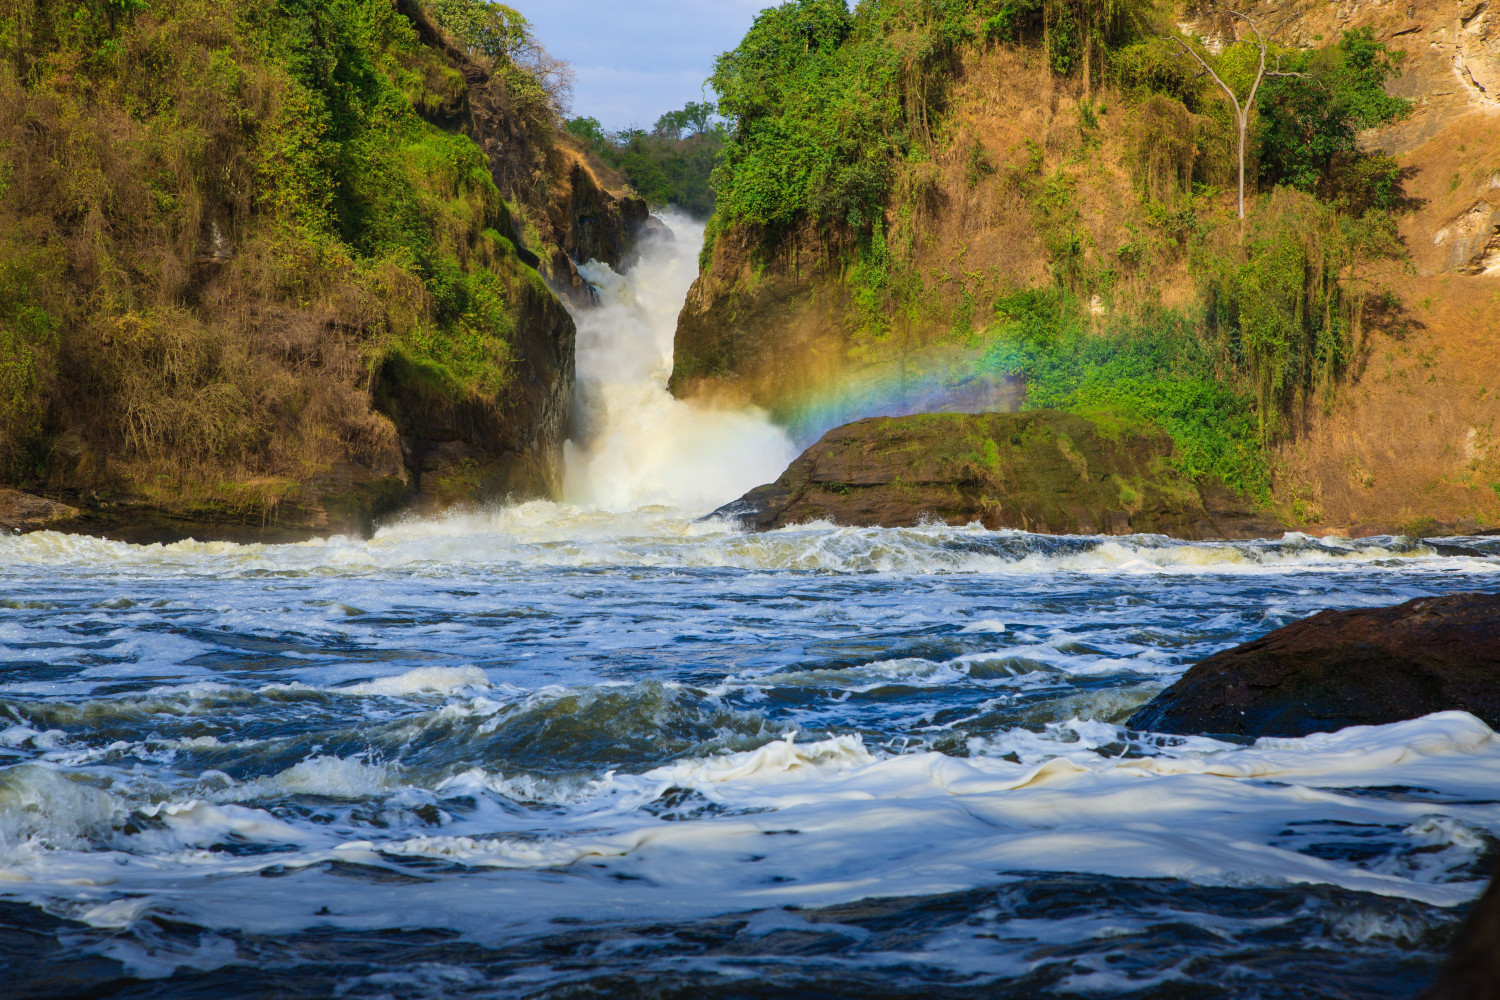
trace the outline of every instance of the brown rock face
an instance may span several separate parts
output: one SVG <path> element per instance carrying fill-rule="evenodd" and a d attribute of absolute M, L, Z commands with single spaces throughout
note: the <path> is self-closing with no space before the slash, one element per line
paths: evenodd
<path fill-rule="evenodd" d="M 762 265 L 757 259 L 763 234 L 752 227 L 737 227 L 719 236 L 705 270 L 691 288 L 678 320 L 670 389 L 677 397 L 716 395 L 764 406 L 785 417 L 786 401 L 815 390 L 844 367 L 848 339 L 843 315 L 847 307 L 845 292 L 827 280 L 828 262 L 817 240 L 801 235 L 783 241 L 774 260 Z"/>
<path fill-rule="evenodd" d="M 1393 608 L 1326 611 L 1204 660 L 1130 719 L 1131 728 L 1167 733 L 1297 737 L 1359 725 L 1383 725 L 1446 710 L 1467 710 L 1493 727 L 1500 727 L 1500 595 L 1464 594 L 1415 600 Z"/>
<path fill-rule="evenodd" d="M 574 381 L 576 330 L 561 302 L 539 285 L 527 292 L 515 333 L 518 362 L 515 378 L 498 400 L 452 393 L 447 380 L 396 355 L 387 360 L 378 377 L 376 403 L 396 424 L 412 489 L 411 508 L 428 514 L 455 505 L 499 498 L 558 497 L 562 488 L 562 446 L 567 436 Z"/>
<path fill-rule="evenodd" d="M 60 503 L 12 490 L 0 489 L 0 532 L 25 532 L 60 527 L 75 519 L 79 513 L 76 509 Z"/>
<path fill-rule="evenodd" d="M 1500 879 L 1495 879 L 1472 911 L 1460 933 L 1450 962 L 1433 988 L 1423 995 L 1422 1000 L 1495 1000 L 1500 997 Z"/>
<path fill-rule="evenodd" d="M 1253 537 L 1285 529 L 1259 516 L 1220 487 L 1201 490 L 1169 467 L 1172 439 L 1155 429 L 1049 411 L 1004 414 L 927 414 L 897 418 L 871 418 L 834 429 L 796 460 L 776 483 L 761 487 L 718 512 L 762 531 L 817 519 L 842 525 L 898 527 L 933 521 L 1048 533 L 1119 534 L 1154 532 L 1186 538 Z"/>

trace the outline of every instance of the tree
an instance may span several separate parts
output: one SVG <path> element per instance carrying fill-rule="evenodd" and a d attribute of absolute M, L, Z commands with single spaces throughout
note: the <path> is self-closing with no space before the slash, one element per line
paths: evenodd
<path fill-rule="evenodd" d="M 428 0 L 427 7 L 442 26 L 473 53 L 494 60 L 502 59 L 516 62 L 526 47 L 533 45 L 530 22 L 516 10 L 506 5 L 485 0 Z"/>
<path fill-rule="evenodd" d="M 574 76 L 572 69 L 565 61 L 553 55 L 534 38 L 530 22 L 512 7 L 490 0 L 427 0 L 428 8 L 442 26 L 473 54 L 485 57 L 492 62 L 516 67 L 535 80 L 542 90 L 548 110 L 556 119 L 565 117 L 572 103 Z"/>
<path fill-rule="evenodd" d="M 1209 62 L 1180 36 L 1174 36 L 1179 45 L 1200 64 L 1227 96 L 1234 113 L 1238 130 L 1238 216 L 1243 221 L 1245 217 L 1245 171 L 1250 115 L 1256 104 L 1256 95 L 1266 77 L 1305 77 L 1307 74 L 1267 69 L 1267 44 L 1258 26 L 1248 16 L 1229 9 L 1230 14 L 1249 25 L 1255 36 L 1259 59 L 1256 74 L 1248 95 L 1242 104 L 1234 91 L 1214 69 Z"/>
<path fill-rule="evenodd" d="M 1345 33 L 1336 46 L 1295 54 L 1295 66 L 1308 74 L 1300 78 L 1271 81 L 1262 90 L 1259 101 L 1258 155 L 1262 182 L 1305 190 L 1355 216 L 1369 209 L 1392 209 L 1400 203 L 1402 170 L 1391 155 L 1359 149 L 1358 133 L 1406 117 L 1413 104 L 1385 92 L 1386 79 L 1399 75 L 1399 53 L 1391 53 L 1367 28 Z"/>
<path fill-rule="evenodd" d="M 679 140 L 683 138 L 683 133 L 687 131 L 688 137 L 705 134 L 714 127 L 714 117 L 717 111 L 716 105 L 711 102 L 689 102 L 683 109 L 662 115 L 658 120 L 655 127 L 655 133 L 658 137 Z"/>
<path fill-rule="evenodd" d="M 708 182 L 716 158 L 727 136 L 722 124 L 713 120 L 714 106 L 710 103 L 691 102 L 684 108 L 661 115 L 652 131 L 632 127 L 608 133 L 595 118 L 576 118 L 566 123 L 565 129 L 592 150 L 606 164 L 621 172 L 634 190 L 654 207 L 673 205 L 696 216 L 709 216 L 715 208 L 715 196 Z"/>

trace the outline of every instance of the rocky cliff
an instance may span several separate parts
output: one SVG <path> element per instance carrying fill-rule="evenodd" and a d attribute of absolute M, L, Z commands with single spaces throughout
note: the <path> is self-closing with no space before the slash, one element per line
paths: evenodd
<path fill-rule="evenodd" d="M 513 352 L 515 367 L 505 392 L 490 396 L 449 392 L 402 356 L 386 359 L 374 387 L 375 406 L 397 426 L 412 493 L 406 502 L 419 513 L 492 498 L 557 497 L 562 490 L 562 452 L 572 408 L 575 328 L 558 296 L 584 308 L 592 296 L 575 263 L 595 260 L 620 266 L 649 218 L 646 202 L 623 191 L 608 191 L 569 139 L 540 131 L 520 114 L 507 80 L 471 57 L 436 25 L 415 0 L 396 0 L 396 8 L 412 23 L 422 41 L 460 75 L 464 85 L 446 91 L 442 104 L 422 109 L 425 117 L 437 126 L 466 135 L 485 153 L 495 185 L 511 206 L 500 222 L 522 262 L 542 275 L 545 284 L 529 283 L 516 295 Z"/>
<path fill-rule="evenodd" d="M 428 510 L 491 498 L 556 495 L 571 403 L 575 328 L 559 297 L 588 298 L 572 260 L 622 261 L 647 214 L 644 203 L 603 182 L 533 98 L 538 87 L 507 61 L 476 56 L 443 32 L 414 1 L 334 7 L 288 0 L 273 6 L 169 0 L 93 13 L 89 0 L 40 5 L 0 40 L 0 484 L 72 507 L 74 528 L 132 537 L 290 537 L 369 529 L 376 516 L 407 506 Z"/>
<path fill-rule="evenodd" d="M 764 406 L 809 437 L 853 417 L 904 411 L 907 396 L 926 394 L 934 409 L 1008 409 L 1025 404 L 1025 394 L 991 381 L 976 393 L 963 377 L 998 321 L 1026 334 L 1028 320 L 1005 306 L 1018 289 L 1058 288 L 1074 300 L 1092 333 L 1162 327 L 1167 313 L 1199 325 L 1202 342 L 1224 352 L 1214 371 L 1247 362 L 1246 334 L 1225 331 L 1223 261 L 1245 261 L 1241 276 L 1270 285 L 1256 257 L 1325 210 L 1293 193 L 1261 191 L 1246 225 L 1233 218 L 1233 135 L 1223 101 L 1211 89 L 1181 102 L 1146 96 L 1176 69 L 1165 39 L 1133 42 L 1105 72 L 1060 71 L 1035 39 L 991 33 L 977 14 L 924 93 L 942 95 L 921 113 L 930 117 L 892 173 L 874 236 L 806 219 L 775 232 L 761 225 L 724 219 L 680 319 L 672 390 L 682 396 L 724 396 Z M 1264 429 L 1241 442 L 1265 441 L 1266 501 L 1290 522 L 1315 532 L 1475 530 L 1500 523 L 1500 445 L 1493 439 L 1500 406 L 1492 373 L 1500 368 L 1500 86 L 1500 16 L 1486 0 L 1316 3 L 1269 0 L 1244 9 L 1275 42 L 1289 47 L 1326 45 L 1362 28 L 1401 58 L 1386 89 L 1413 102 L 1411 114 L 1360 136 L 1362 148 L 1394 156 L 1406 197 L 1394 204 L 1399 245 L 1360 258 L 1361 249 L 1308 245 L 1308 268 L 1324 267 L 1329 253 L 1351 254 L 1321 292 L 1292 309 L 1344 311 L 1325 326 L 1344 340 L 1323 376 L 1307 361 L 1301 386 L 1259 406 Z M 1174 18 L 1217 50 L 1251 35 L 1244 22 L 1189 3 Z M 1266 394 L 1266 377 L 1247 374 L 1240 382 L 1248 395 Z M 1088 391 L 1073 383 L 1070 396 L 1088 406 Z"/>
<path fill-rule="evenodd" d="M 1327 532 L 1493 528 L 1500 524 L 1500 387 L 1494 374 L 1500 370 L 1500 13 L 1492 0 L 1368 0 L 1333 4 L 1261 3 L 1249 5 L 1291 43 L 1365 26 L 1404 56 L 1401 73 L 1387 88 L 1416 102 L 1410 118 L 1363 136 L 1368 148 L 1392 152 L 1407 173 L 1410 208 L 1398 221 L 1410 264 L 1387 279 L 1394 295 L 1390 321 L 1371 338 L 1347 389 L 1327 406 L 1313 409 L 1305 431 L 1276 454 L 1282 497 L 1300 501 L 1309 530 Z"/>

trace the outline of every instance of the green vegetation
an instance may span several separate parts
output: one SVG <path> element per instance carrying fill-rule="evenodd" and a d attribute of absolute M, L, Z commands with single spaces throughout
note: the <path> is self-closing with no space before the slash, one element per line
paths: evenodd
<path fill-rule="evenodd" d="M 796 0 L 762 12 L 740 46 L 719 58 L 711 83 L 720 96 L 720 110 L 733 124 L 733 136 L 713 177 L 720 201 L 717 225 L 747 222 L 779 235 L 806 220 L 824 230 L 866 232 L 881 215 L 896 165 L 922 136 L 929 137 L 932 117 L 941 102 L 945 74 L 934 71 L 946 63 L 966 31 L 964 2 L 926 3 L 910 0 L 860 3 L 852 15 L 841 0 Z"/>
<path fill-rule="evenodd" d="M 1039 43 L 1053 72 L 1065 75 L 1077 72 L 1082 75 L 1086 90 L 1105 73 L 1110 50 L 1140 37 L 1143 23 L 1150 19 L 1158 5 L 1151 0 L 1002 0 L 998 3 L 979 3 L 974 5 L 983 16 L 983 32 L 988 38 L 1008 42 L 1032 41 Z"/>
<path fill-rule="evenodd" d="M 47 255 L 28 252 L 12 245 L 5 247 L 6 257 L 0 260 L 0 475 L 23 474 L 34 467 L 37 457 L 30 449 L 41 429 L 45 414 L 42 403 L 50 388 L 57 345 L 57 320 L 41 303 L 46 285 L 59 277 Z"/>
<path fill-rule="evenodd" d="M 1221 343 L 1253 389 L 1263 437 L 1269 441 L 1281 436 L 1283 418 L 1322 391 L 1326 397 L 1361 349 L 1363 305 L 1374 286 L 1365 274 L 1373 263 L 1404 258 L 1404 250 L 1389 213 L 1372 211 L 1358 219 L 1338 213 L 1332 206 L 1284 187 L 1260 202 L 1248 220 L 1244 238 L 1237 246 L 1221 235 L 1217 245 L 1207 241 L 1200 248 L 1196 268 L 1208 306 L 1207 329 Z"/>
<path fill-rule="evenodd" d="M 1195 326 L 1178 313 L 1159 311 L 1099 332 L 1093 331 L 1083 304 L 1063 291 L 1022 291 L 1001 299 L 997 306 L 998 322 L 989 333 L 993 340 L 979 366 L 992 374 L 1025 377 L 1027 384 L 1027 408 L 1061 410 L 1095 418 L 1106 426 L 1110 419 L 1158 425 L 1174 438 L 1176 469 L 1195 481 L 1213 476 L 1253 499 L 1264 500 L 1268 496 L 1269 474 L 1255 413 L 1254 400 L 1226 370 L 1226 358 L 1198 335 Z"/>
<path fill-rule="evenodd" d="M 575 118 L 567 123 L 567 130 L 609 166 L 621 172 L 634 191 L 654 207 L 673 206 L 705 219 L 715 210 L 715 196 L 709 182 L 712 170 L 727 137 L 722 123 L 715 118 L 716 108 L 711 102 L 690 102 L 683 109 L 662 115 L 651 132 L 634 128 L 615 133 L 606 132 L 596 118 Z"/>
<path fill-rule="evenodd" d="M 1219 192 L 1237 183 L 1240 127 L 1218 84 L 1184 53 L 1162 5 L 1146 0 L 866 0 L 849 10 L 838 0 L 794 0 L 762 13 L 740 46 L 720 59 L 712 82 L 733 130 L 713 179 L 720 197 L 709 238 L 731 226 L 752 228 L 765 251 L 800 229 L 832 248 L 851 307 L 850 356 L 864 361 L 909 348 L 910 338 L 891 336 L 930 309 L 936 291 L 911 265 L 923 213 L 933 211 L 943 163 L 957 161 L 967 188 L 1004 183 L 1027 205 L 1052 269 L 1052 288 L 1004 295 L 990 330 L 971 287 L 954 274 L 949 317 L 920 320 L 965 346 L 989 342 L 984 368 L 1027 378 L 1031 405 L 1083 413 L 1112 412 L 1159 425 L 1174 437 L 1181 470 L 1194 477 L 1215 477 L 1263 501 L 1269 496 L 1268 447 L 1291 432 L 1310 403 L 1328 399 L 1362 352 L 1364 307 L 1379 268 L 1404 257 L 1392 214 L 1405 206 L 1400 171 L 1389 157 L 1359 155 L 1356 134 L 1407 115 L 1409 103 L 1386 95 L 1383 86 L 1399 69 L 1395 56 L 1364 30 L 1308 51 L 1267 46 L 1267 76 L 1246 116 L 1247 186 L 1244 223 L 1224 215 Z M 1033 141 L 1014 148 L 998 166 L 976 136 L 946 121 L 947 100 L 959 58 L 989 45 L 1019 45 L 1027 59 L 1040 49 L 1048 72 L 1066 78 L 1079 117 L 1078 148 L 1070 157 Z M 1104 130 L 1123 137 L 1140 198 L 1126 240 L 1103 246 L 1087 223 L 1088 149 L 1100 149 Z M 1204 59 L 1243 102 L 1259 72 L 1261 48 L 1247 40 Z M 1164 311 L 1148 296 L 1123 299 L 1123 284 L 1158 285 L 1171 269 L 1190 276 L 1199 304 Z M 1103 86 L 1114 87 L 1107 116 L 1093 95 Z"/>
<path fill-rule="evenodd" d="M 1385 93 L 1386 80 L 1400 74 L 1395 56 L 1366 29 L 1346 33 L 1335 46 L 1289 53 L 1284 59 L 1285 69 L 1306 75 L 1269 78 L 1260 95 L 1259 157 L 1262 181 L 1269 186 L 1284 185 L 1311 193 L 1352 215 L 1361 215 L 1372 209 L 1389 210 L 1400 207 L 1402 173 L 1389 154 L 1361 152 L 1357 144 L 1358 132 L 1406 117 L 1412 110 L 1411 102 Z"/>
<path fill-rule="evenodd" d="M 572 100 L 573 72 L 566 63 L 550 54 L 532 34 L 530 22 L 513 8 L 493 0 L 423 0 L 422 6 L 455 39 L 468 50 L 469 56 L 482 60 L 487 69 L 502 79 L 510 106 L 533 133 L 544 139 L 566 114 Z"/>
<path fill-rule="evenodd" d="M 1136 36 L 1140 14 L 1152 8 L 1148 0 L 862 0 L 851 12 L 841 0 L 794 0 L 763 12 L 740 45 L 719 59 L 711 83 L 720 96 L 720 111 L 732 121 L 732 136 L 713 179 L 721 202 L 714 229 L 743 222 L 764 228 L 773 240 L 799 224 L 810 223 L 824 235 L 839 238 L 867 234 L 884 212 L 893 180 L 904 164 L 924 159 L 941 139 L 940 122 L 961 46 L 992 40 L 1042 39 L 1058 72 L 1082 71 L 1087 81 L 1101 74 L 1108 49 Z M 975 180 L 984 175 L 984 163 L 973 161 Z"/>
<path fill-rule="evenodd" d="M 501 395 L 512 378 L 511 333 L 538 281 L 503 234 L 512 228 L 483 154 L 471 140 L 427 123 L 463 101 L 463 80 L 386 0 L 0 0 L 0 148 L 8 162 L 0 202 L 0 461 L 61 485 L 233 493 L 234 481 L 305 476 L 388 446 L 389 433 L 369 410 L 371 376 L 392 351 L 436 367 L 460 394 Z M 525 24 L 497 7 L 500 30 L 479 36 L 489 58 L 504 65 Z"/>

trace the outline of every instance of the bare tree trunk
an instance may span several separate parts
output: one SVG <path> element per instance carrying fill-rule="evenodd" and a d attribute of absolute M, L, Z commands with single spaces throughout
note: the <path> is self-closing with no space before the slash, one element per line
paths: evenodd
<path fill-rule="evenodd" d="M 1246 152 L 1249 117 L 1249 104 L 1239 112 L 1238 189 L 1238 215 L 1241 222 L 1241 238 L 1243 243 L 1243 223 L 1245 216 L 1245 176 Z"/>
<path fill-rule="evenodd" d="M 1238 166 L 1238 215 L 1241 221 L 1241 241 L 1244 237 L 1245 201 L 1245 167 L 1249 120 L 1259 88 L 1266 76 L 1306 76 L 1300 73 L 1267 72 L 1266 63 L 1268 48 L 1264 38 L 1255 22 L 1239 12 L 1230 10 L 1230 14 L 1248 24 L 1255 34 L 1259 55 L 1257 74 L 1249 94 L 1242 105 L 1236 94 L 1196 50 L 1180 37 L 1175 37 L 1179 45 L 1201 65 L 1227 96 L 1234 110 L 1239 131 Z"/>

